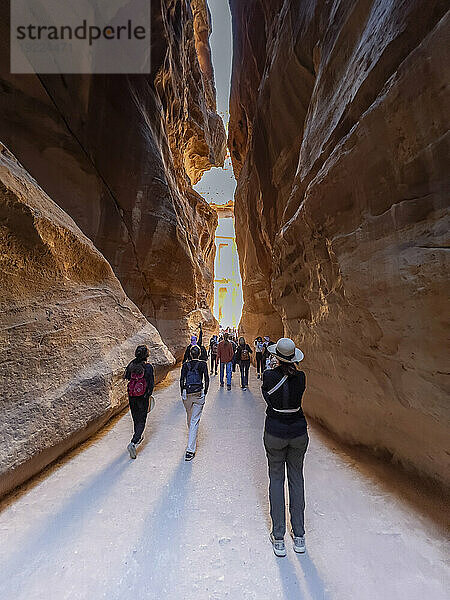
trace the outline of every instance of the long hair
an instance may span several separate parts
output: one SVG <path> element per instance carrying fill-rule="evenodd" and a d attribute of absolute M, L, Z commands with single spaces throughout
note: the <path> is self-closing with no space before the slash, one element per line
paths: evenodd
<path fill-rule="evenodd" d="M 132 364 L 131 369 L 131 373 L 140 377 L 140 376 L 144 375 L 145 371 L 144 367 L 141 361 L 136 363 Z"/>
<path fill-rule="evenodd" d="M 298 371 L 297 367 L 296 367 L 295 363 L 286 363 L 282 361 L 278 361 L 280 366 L 283 373 L 283 375 L 291 376 L 297 373 Z"/>

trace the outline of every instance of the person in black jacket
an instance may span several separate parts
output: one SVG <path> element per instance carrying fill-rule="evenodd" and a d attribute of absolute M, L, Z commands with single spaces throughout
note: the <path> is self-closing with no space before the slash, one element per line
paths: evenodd
<path fill-rule="evenodd" d="M 268 346 L 268 352 L 277 358 L 278 366 L 264 371 L 263 376 L 262 393 L 267 405 L 264 436 L 264 444 L 267 456 L 269 473 L 269 496 L 272 525 L 271 539 L 274 552 L 277 556 L 286 556 L 284 537 L 286 528 L 285 517 L 285 469 L 287 469 L 289 496 L 289 504 L 294 550 L 301 553 L 305 552 L 304 510 L 305 506 L 304 493 L 303 464 L 308 442 L 307 424 L 302 409 L 302 398 L 306 385 L 305 373 L 296 367 L 303 358 L 303 354 L 290 338 L 281 338 L 276 345 Z"/>
<path fill-rule="evenodd" d="M 185 457 L 186 462 L 191 460 L 195 457 L 198 428 L 205 401 L 205 397 L 208 391 L 209 385 L 209 379 L 207 362 L 200 359 L 201 349 L 197 346 L 193 346 L 191 350 L 191 360 L 183 363 L 181 371 L 180 382 L 181 393 L 187 416 L 187 424 L 189 429 L 188 442 Z"/>
<path fill-rule="evenodd" d="M 197 346 L 201 349 L 200 356 L 200 360 L 208 361 L 208 354 L 206 348 L 202 344 L 203 338 L 203 334 L 202 325 L 200 322 L 199 327 L 199 336 L 193 334 L 191 337 L 191 343 L 187 347 L 185 351 L 183 359 L 183 363 L 187 362 L 191 357 L 190 353 L 193 346 Z"/>
<path fill-rule="evenodd" d="M 217 356 L 218 344 L 218 340 L 217 335 L 213 335 L 210 341 L 208 353 L 208 357 L 209 355 L 211 360 L 211 364 L 210 368 L 211 375 L 217 375 L 218 371 L 218 360 Z"/>
<path fill-rule="evenodd" d="M 254 340 L 256 362 L 257 378 L 260 379 L 265 366 L 263 362 L 263 352 L 265 348 L 263 340 L 261 336 L 259 336 Z"/>
<path fill-rule="evenodd" d="M 240 337 L 235 354 L 235 362 L 239 364 L 241 375 L 241 386 L 243 390 L 246 390 L 248 386 L 248 377 L 250 365 L 250 356 L 252 353 L 250 346 L 246 342 L 244 337 Z"/>
<path fill-rule="evenodd" d="M 154 370 L 152 365 L 147 362 L 149 355 L 149 348 L 145 345 L 139 345 L 135 351 L 135 358 L 128 365 L 125 370 L 124 379 L 129 380 L 128 388 L 129 404 L 134 426 L 134 434 L 127 448 L 132 459 L 136 459 L 136 446 L 142 442 L 149 406 L 149 399 L 153 392 L 154 386 Z M 145 383 L 142 386 L 142 379 Z"/>

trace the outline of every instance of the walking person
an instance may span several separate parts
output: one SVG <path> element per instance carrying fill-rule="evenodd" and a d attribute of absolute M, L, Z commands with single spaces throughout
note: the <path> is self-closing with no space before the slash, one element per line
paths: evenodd
<path fill-rule="evenodd" d="M 187 416 L 187 423 L 189 431 L 188 436 L 188 442 L 185 455 L 185 460 L 189 461 L 193 459 L 195 455 L 196 449 L 198 428 L 205 401 L 205 397 L 208 391 L 209 383 L 209 379 L 207 363 L 200 359 L 201 349 L 197 346 L 191 347 L 190 359 L 182 365 L 180 380 L 181 393 Z"/>
<path fill-rule="evenodd" d="M 241 386 L 243 390 L 246 390 L 248 386 L 248 379 L 250 364 L 250 356 L 252 353 L 250 346 L 246 342 L 244 337 L 240 337 L 235 356 L 235 360 L 237 364 L 239 364 L 241 375 Z"/>
<path fill-rule="evenodd" d="M 289 497 L 289 505 L 294 551 L 301 553 L 305 552 L 304 508 L 305 510 L 303 467 L 304 458 L 308 443 L 307 423 L 302 410 L 302 398 L 306 384 L 305 373 L 297 368 L 297 364 L 303 359 L 304 355 L 290 338 L 280 338 L 276 344 L 268 347 L 268 352 L 277 359 L 278 366 L 263 372 L 262 392 L 267 405 L 264 435 L 264 444 L 268 462 L 270 511 L 272 522 L 271 542 L 276 556 L 286 556 L 284 540 L 286 526 L 285 503 L 285 471 L 287 470 Z"/>
<path fill-rule="evenodd" d="M 127 387 L 130 409 L 133 421 L 134 429 L 133 437 L 127 447 L 129 454 L 132 459 L 136 459 L 136 447 L 143 441 L 146 422 L 149 406 L 149 400 L 154 388 L 154 373 L 153 366 L 147 362 L 149 355 L 149 348 L 145 345 L 139 345 L 135 351 L 135 358 L 128 365 L 125 370 L 124 376 L 129 382 Z"/>
<path fill-rule="evenodd" d="M 227 386 L 227 390 L 230 391 L 231 389 L 232 370 L 233 366 L 232 363 L 234 355 L 234 348 L 232 344 L 229 340 L 229 335 L 226 331 L 223 336 L 223 340 L 219 342 L 217 352 L 217 357 L 220 362 L 220 386 L 223 387 L 224 385 L 224 372 L 226 372 Z"/>
<path fill-rule="evenodd" d="M 233 353 L 234 351 L 232 362 L 232 374 L 235 373 L 237 364 L 236 357 L 236 353 L 238 345 L 235 340 L 236 338 L 231 334 L 229 335 L 229 340 L 231 344 L 233 347 Z"/>
<path fill-rule="evenodd" d="M 202 345 L 203 335 L 202 325 L 201 322 L 198 326 L 199 331 L 199 335 L 194 334 L 191 336 L 191 340 L 185 351 L 183 359 L 183 363 L 190 360 L 190 353 L 193 346 L 197 345 L 201 351 L 200 356 L 200 360 L 207 361 L 208 356 L 206 348 Z"/>
<path fill-rule="evenodd" d="M 258 336 L 254 342 L 255 350 L 256 365 L 257 373 L 257 378 L 260 379 L 263 371 L 263 357 L 264 345 L 262 337 Z"/>
<path fill-rule="evenodd" d="M 211 365 L 210 370 L 212 376 L 213 374 L 218 375 L 218 361 L 217 357 L 218 341 L 217 336 L 213 335 L 210 341 L 208 353 L 211 361 Z"/>

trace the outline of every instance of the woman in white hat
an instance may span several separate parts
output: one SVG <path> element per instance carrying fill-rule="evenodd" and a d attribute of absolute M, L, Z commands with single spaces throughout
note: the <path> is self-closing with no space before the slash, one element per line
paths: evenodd
<path fill-rule="evenodd" d="M 268 460 L 270 513 L 272 521 L 272 531 L 270 537 L 276 556 L 286 556 L 284 537 L 286 528 L 285 505 L 285 470 L 287 470 L 289 493 L 289 504 L 294 550 L 301 553 L 305 552 L 304 510 L 305 506 L 304 493 L 303 464 L 308 442 L 307 424 L 301 406 L 306 381 L 305 373 L 297 368 L 297 364 L 305 357 L 290 338 L 280 338 L 277 343 L 268 347 L 268 351 L 277 359 L 278 366 L 263 372 L 262 392 L 267 404 L 264 438 L 264 444 Z"/>

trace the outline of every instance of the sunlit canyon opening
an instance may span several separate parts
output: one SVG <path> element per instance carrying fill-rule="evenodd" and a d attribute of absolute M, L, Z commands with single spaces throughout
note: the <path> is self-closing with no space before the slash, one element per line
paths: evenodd
<path fill-rule="evenodd" d="M 218 214 L 218 225 L 215 238 L 216 250 L 214 269 L 214 315 L 223 328 L 231 327 L 236 329 L 241 318 L 243 305 L 242 285 L 236 244 L 234 210 L 234 193 L 236 184 L 228 154 L 223 168 L 213 168 L 205 174 L 195 188 L 210 204 Z M 228 4 L 222 0 L 211 0 L 209 4 L 213 25 L 217 22 L 220 26 L 214 27 L 210 39 L 217 94 L 217 111 L 223 120 L 228 133 L 229 103 L 232 51 L 231 17 Z"/>

